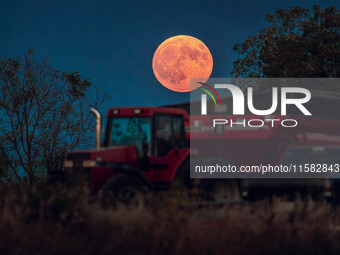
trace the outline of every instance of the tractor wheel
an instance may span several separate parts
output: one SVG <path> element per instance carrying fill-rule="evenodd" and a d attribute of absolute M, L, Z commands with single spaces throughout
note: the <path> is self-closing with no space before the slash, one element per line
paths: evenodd
<path fill-rule="evenodd" d="M 202 180 L 201 184 L 201 188 L 205 193 L 205 197 L 207 200 L 228 201 L 241 201 L 240 184 L 237 179 L 229 178 L 218 178 L 216 179 L 206 179 Z M 218 164 L 222 166 L 230 164 L 231 165 L 236 165 L 228 159 L 220 158 L 210 158 L 205 161 L 205 165 L 209 166 Z"/>
<path fill-rule="evenodd" d="M 195 170 L 195 166 L 198 165 L 202 165 L 202 159 L 195 157 L 191 158 L 187 158 L 182 164 L 177 171 L 174 182 L 175 186 L 178 184 L 188 190 L 192 191 L 197 189 L 199 185 L 201 179 L 196 178 L 192 178 L 190 177 L 191 173 L 189 172 L 194 172 Z"/>
<path fill-rule="evenodd" d="M 215 200 L 223 200 L 236 201 L 240 201 L 241 199 L 239 186 L 237 184 L 236 180 L 232 179 L 218 179 L 214 181 L 214 183 L 213 192 L 215 196 Z"/>
<path fill-rule="evenodd" d="M 190 159 L 186 159 L 178 169 L 176 174 L 174 182 L 175 186 L 178 184 L 182 186 L 187 189 L 191 189 L 192 187 L 192 181 L 190 178 Z"/>
<path fill-rule="evenodd" d="M 200 189 L 202 198 L 205 200 L 212 201 L 210 200 L 217 201 L 241 201 L 242 199 L 240 193 L 240 189 L 236 179 L 203 179 L 200 183 Z"/>
<path fill-rule="evenodd" d="M 119 206 L 124 206 L 130 209 L 141 209 L 145 207 L 146 203 L 146 196 L 147 188 L 141 179 L 136 176 L 127 174 L 121 174 L 116 176 L 111 177 L 103 186 L 102 191 L 102 202 L 105 207 L 112 207 L 116 208 Z"/>

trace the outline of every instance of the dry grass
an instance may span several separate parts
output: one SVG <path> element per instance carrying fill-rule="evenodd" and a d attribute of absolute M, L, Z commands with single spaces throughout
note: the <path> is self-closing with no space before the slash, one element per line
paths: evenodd
<path fill-rule="evenodd" d="M 96 197 L 87 195 L 76 189 L 68 190 L 61 188 L 52 188 L 46 184 L 33 188 L 13 186 L 1 186 L 0 191 L 0 250 L 2 255 L 9 254 L 73 254 L 184 254 L 340 254 L 340 214 L 329 205 L 320 203 L 296 201 L 295 204 L 286 206 L 277 200 L 272 204 L 261 202 L 250 204 L 238 204 L 215 208 L 182 208 L 178 205 L 185 200 L 185 196 L 174 193 L 163 193 L 161 198 L 154 199 L 146 209 L 130 210 L 122 207 L 114 210 L 103 209 L 97 201 Z"/>

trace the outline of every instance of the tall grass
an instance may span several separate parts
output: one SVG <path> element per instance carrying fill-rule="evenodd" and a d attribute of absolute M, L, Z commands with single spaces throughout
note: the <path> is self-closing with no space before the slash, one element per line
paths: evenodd
<path fill-rule="evenodd" d="M 104 209 L 100 204 L 96 195 L 89 195 L 78 189 L 69 190 L 62 187 L 53 188 L 48 185 L 40 185 L 33 188 L 9 185 L 2 185 L 0 189 L 0 254 L 59 254 L 160 254 L 340 254 L 340 213 L 327 204 L 298 200 L 290 207 L 277 200 L 270 204 L 265 202 L 234 204 L 221 207 L 206 207 L 196 208 L 180 206 L 187 197 L 178 192 L 166 192 L 157 197 L 153 197 L 146 208 L 129 209 L 122 206 L 115 209 Z"/>

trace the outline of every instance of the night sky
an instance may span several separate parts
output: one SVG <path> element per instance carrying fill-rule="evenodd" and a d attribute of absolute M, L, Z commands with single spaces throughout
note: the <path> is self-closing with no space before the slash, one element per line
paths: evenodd
<path fill-rule="evenodd" d="M 23 56 L 28 49 L 34 49 L 37 56 L 49 56 L 51 63 L 56 69 L 67 71 L 80 71 L 83 77 L 89 78 L 92 84 L 113 96 L 111 101 L 106 102 L 103 109 L 113 106 L 160 105 L 189 101 L 189 93 L 173 92 L 163 87 L 156 79 L 152 70 L 152 60 L 153 54 L 159 44 L 169 37 L 182 34 L 190 35 L 196 37 L 205 43 L 211 51 L 214 61 L 214 68 L 211 77 L 229 77 L 233 61 L 238 57 L 232 50 L 235 43 L 243 42 L 246 37 L 254 34 L 266 24 L 264 20 L 265 15 L 279 9 L 297 6 L 308 8 L 315 4 L 322 7 L 333 6 L 339 7 L 336 1 L 297 1 L 279 0 L 257 1 L 252 0 L 242 1 L 181 1 L 177 0 L 165 1 L 125 1 L 103 0 L 92 1 L 86 0 L 66 0 L 50 1 L 46 0 L 12 1 L 0 0 L 1 5 L 0 12 L 0 56 L 5 57 L 12 57 Z"/>

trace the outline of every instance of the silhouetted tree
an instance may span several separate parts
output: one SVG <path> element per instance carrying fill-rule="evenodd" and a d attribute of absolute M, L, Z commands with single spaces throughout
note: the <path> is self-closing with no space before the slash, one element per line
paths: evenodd
<path fill-rule="evenodd" d="M 3 157 L 11 174 L 19 180 L 26 176 L 32 184 L 36 177 L 62 167 L 64 152 L 81 147 L 87 147 L 93 143 L 93 134 L 87 132 L 94 127 L 94 120 L 89 111 L 89 106 L 98 107 L 105 99 L 107 95 L 99 93 L 95 88 L 96 93 L 89 98 L 86 93 L 91 84 L 87 79 L 83 79 L 78 72 L 67 73 L 55 70 L 49 63 L 47 58 L 37 61 L 32 50 L 20 59 L 7 58 L 0 60 L 0 153 Z"/>
<path fill-rule="evenodd" d="M 235 60 L 231 74 L 235 77 L 273 77 L 277 78 L 286 77 L 340 77 L 340 67 L 339 63 L 340 55 L 340 39 L 339 35 L 340 21 L 339 10 L 333 7 L 322 9 L 318 6 L 313 6 L 312 11 L 297 7 L 293 7 L 287 10 L 279 10 L 274 13 L 266 16 L 266 21 L 270 23 L 267 27 L 259 31 L 257 35 L 249 36 L 243 43 L 234 45 L 234 51 L 240 55 L 240 59 Z"/>

